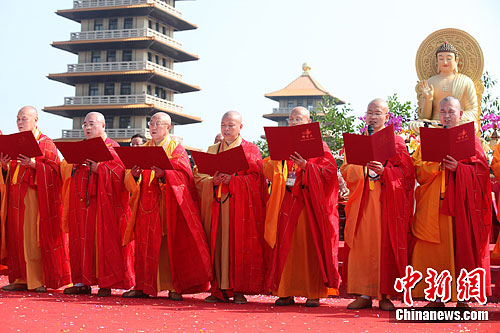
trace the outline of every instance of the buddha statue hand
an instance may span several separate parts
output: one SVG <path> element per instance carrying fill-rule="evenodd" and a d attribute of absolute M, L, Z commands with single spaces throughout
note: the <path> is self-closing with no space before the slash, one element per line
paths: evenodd
<path fill-rule="evenodd" d="M 432 84 L 429 85 L 427 81 L 425 80 L 423 80 L 418 83 L 418 89 L 419 91 L 425 99 L 427 101 L 431 101 L 433 100 L 434 92 L 434 88 Z"/>

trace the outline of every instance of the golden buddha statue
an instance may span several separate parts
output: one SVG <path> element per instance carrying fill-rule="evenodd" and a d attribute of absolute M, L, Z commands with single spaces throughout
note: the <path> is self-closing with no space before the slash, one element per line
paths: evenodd
<path fill-rule="evenodd" d="M 474 83 L 468 76 L 458 72 L 459 55 L 457 49 L 453 47 L 450 43 L 444 42 L 435 52 L 438 73 L 425 80 L 418 82 L 416 87 L 418 102 L 418 114 L 419 120 L 410 122 L 410 129 L 419 134 L 419 127 L 424 126 L 424 122 L 428 122 L 433 126 L 439 123 L 439 104 L 442 99 L 448 96 L 453 96 L 459 100 L 464 112 L 462 118 L 461 123 L 474 121 L 476 125 L 476 130 L 478 127 L 479 113 L 478 100 Z"/>

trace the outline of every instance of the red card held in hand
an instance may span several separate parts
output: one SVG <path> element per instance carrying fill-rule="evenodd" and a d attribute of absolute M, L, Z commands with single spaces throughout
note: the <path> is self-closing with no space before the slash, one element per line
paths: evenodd
<path fill-rule="evenodd" d="M 140 147 L 116 147 L 115 150 L 124 164 L 127 169 L 131 169 L 135 166 L 139 166 L 142 170 L 151 170 L 153 166 L 157 167 L 164 170 L 172 170 L 173 168 L 163 147 L 157 146 L 142 146 Z"/>
<path fill-rule="evenodd" d="M 396 154 L 395 146 L 394 129 L 392 124 L 386 127 L 370 136 L 347 133 L 343 133 L 345 152 L 347 163 L 364 166 L 371 161 L 377 161 L 382 163 L 391 158 Z"/>
<path fill-rule="evenodd" d="M 442 162 L 444 158 L 448 155 L 452 156 L 455 160 L 459 161 L 475 155 L 475 131 L 473 121 L 465 124 L 449 128 L 429 128 L 421 127 L 420 131 L 422 158 L 425 161 Z"/>
<path fill-rule="evenodd" d="M 323 144 L 319 123 L 316 122 L 307 124 L 284 127 L 264 127 L 265 133 L 270 155 L 272 160 L 289 160 L 291 155 L 297 152 L 305 159 L 317 157 L 321 157 L 324 155 Z"/>
<path fill-rule="evenodd" d="M 24 155 L 31 158 L 43 155 L 35 138 L 31 131 L 25 131 L 17 133 L 8 135 L 0 135 L 0 153 L 7 155 L 14 160 L 18 158 L 18 155 Z"/>
<path fill-rule="evenodd" d="M 75 142 L 55 142 L 56 146 L 64 157 L 67 163 L 72 164 L 83 164 L 87 159 L 91 160 L 95 162 L 102 162 L 106 161 L 113 160 L 113 157 L 105 143 L 101 137 L 96 138 Z"/>
<path fill-rule="evenodd" d="M 213 176 L 218 171 L 219 173 L 234 174 L 241 171 L 246 171 L 249 167 L 249 165 L 242 146 L 241 145 L 234 148 L 215 154 L 200 152 L 192 150 L 191 153 L 200 174 L 201 173 Z"/>

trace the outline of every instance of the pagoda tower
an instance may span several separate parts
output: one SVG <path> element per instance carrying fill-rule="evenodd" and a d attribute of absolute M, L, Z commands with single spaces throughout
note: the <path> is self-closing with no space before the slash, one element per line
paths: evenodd
<path fill-rule="evenodd" d="M 273 112 L 269 114 L 264 114 L 263 117 L 277 122 L 279 126 L 287 126 L 289 115 L 292 109 L 296 107 L 301 106 L 308 108 L 310 110 L 314 110 L 320 103 L 325 95 L 333 99 L 336 105 L 345 104 L 345 102 L 333 96 L 320 85 L 310 74 L 311 67 L 306 63 L 302 64 L 303 74 L 293 81 L 284 88 L 280 90 L 266 94 L 264 96 L 280 103 L 278 108 L 273 108 Z"/>
<path fill-rule="evenodd" d="M 163 111 L 171 115 L 173 126 L 201 122 L 200 118 L 183 113 L 183 106 L 174 103 L 174 94 L 200 91 L 200 87 L 183 82 L 183 76 L 173 70 L 174 63 L 198 60 L 198 56 L 184 50 L 182 44 L 173 38 L 174 32 L 196 29 L 198 27 L 182 18 L 182 13 L 175 8 L 175 0 L 74 0 L 72 9 L 58 10 L 57 14 L 81 24 L 81 31 L 71 33 L 70 40 L 53 42 L 52 46 L 75 54 L 79 57 L 76 64 L 68 64 L 66 72 L 48 75 L 49 79 L 75 86 L 75 96 L 65 97 L 63 105 L 45 107 L 43 111 L 73 119 L 73 129 L 62 130 L 62 140 L 72 141 L 84 138 L 82 126 L 85 115 L 91 111 L 98 111 L 105 115 L 107 133 L 109 137 L 125 145 L 133 134 L 150 135 L 146 125 L 153 113 Z"/>

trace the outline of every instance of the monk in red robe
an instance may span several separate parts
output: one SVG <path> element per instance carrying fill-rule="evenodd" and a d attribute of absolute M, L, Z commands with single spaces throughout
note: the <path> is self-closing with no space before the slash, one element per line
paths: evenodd
<path fill-rule="evenodd" d="M 497 145 L 494 152 L 492 161 L 490 167 L 494 174 L 497 181 L 500 181 L 500 145 Z M 497 276 L 493 293 L 493 296 L 495 296 L 497 302 L 500 301 L 500 278 L 498 274 Z M 493 252 L 491 253 L 491 257 L 496 259 L 500 258 L 500 235 L 498 235 L 496 243 Z M 500 214 L 497 214 L 497 219 L 498 217 Z"/>
<path fill-rule="evenodd" d="M 17 125 L 20 132 L 27 131 L 32 131 L 43 155 L 35 158 L 19 155 L 18 160 L 13 160 L 8 156 L 0 155 L 2 168 L 7 186 L 7 195 L 2 205 L 2 221 L 1 232 L 2 238 L 1 253 L 3 258 L 7 258 L 9 285 L 2 287 L 4 291 L 26 290 L 27 289 L 42 292 L 46 291 L 46 287 L 56 289 L 70 283 L 70 278 L 67 245 L 64 239 L 61 227 L 61 208 L 59 162 L 57 150 L 51 139 L 41 133 L 37 126 L 38 117 L 36 108 L 29 106 L 25 106 L 17 114 Z"/>
<path fill-rule="evenodd" d="M 365 166 L 347 164 L 346 160 L 340 169 L 349 189 L 350 195 L 345 208 L 346 220 L 344 239 L 350 250 L 348 256 L 347 267 L 343 266 L 347 273 L 347 293 L 358 295 L 357 299 L 348 305 L 348 309 L 372 308 L 372 298 L 378 299 L 380 310 L 390 311 L 396 309 L 389 297 L 399 295 L 394 289 L 394 283 L 396 279 L 404 276 L 407 263 L 410 219 L 413 211 L 413 193 L 415 181 L 414 169 L 404 141 L 401 137 L 395 135 L 396 155 L 385 162 L 371 161 Z M 366 124 L 373 127 L 373 133 L 382 130 L 389 117 L 387 102 L 382 99 L 375 99 L 369 103 L 366 114 Z"/>
<path fill-rule="evenodd" d="M 201 221 L 198 196 L 195 186 L 188 156 L 182 145 L 178 144 L 169 134 L 172 118 L 162 111 L 152 116 L 149 125 L 152 138 L 145 146 L 162 146 L 175 170 L 164 170 L 154 166 L 151 170 L 142 170 L 137 166 L 127 173 L 125 180 L 126 187 L 131 193 L 132 215 L 125 234 L 124 244 L 135 239 L 135 261 L 136 283 L 134 289 L 124 293 L 123 297 L 141 297 L 156 296 L 160 290 L 169 290 L 169 299 L 182 301 L 182 294 L 207 291 L 212 277 L 212 270 L 208 245 Z"/>
<path fill-rule="evenodd" d="M 271 195 L 267 205 L 265 238 L 268 244 L 273 248 L 268 282 L 269 288 L 273 294 L 280 298 L 274 303 L 279 306 L 294 304 L 294 296 L 307 296 L 306 307 L 315 307 L 320 305 L 319 299 L 327 297 L 329 293 L 338 295 L 340 280 L 338 265 L 339 224 L 338 219 L 338 183 L 336 163 L 327 145 L 323 141 L 324 156 L 305 160 L 297 153 L 291 155 L 289 161 L 272 160 L 268 157 L 263 161 L 264 174 L 272 185 Z M 309 111 L 301 106 L 290 111 L 289 126 L 311 123 Z"/>
<path fill-rule="evenodd" d="M 130 212 L 128 203 L 129 195 L 123 184 L 125 170 L 124 166 L 113 148 L 119 145 L 107 136 L 105 130 L 105 120 L 103 115 L 97 112 L 89 112 L 85 118 L 83 126 L 86 139 L 101 137 L 113 156 L 114 160 L 98 163 L 89 159 L 83 165 L 70 165 L 63 163 L 61 167 L 63 177 L 65 181 L 63 193 L 64 201 L 63 223 L 69 234 L 69 243 L 72 280 L 75 285 L 64 290 L 65 294 L 91 294 L 91 285 L 99 285 L 98 296 L 110 296 L 112 288 L 121 289 L 128 289 L 134 285 L 132 245 L 122 247 L 122 240 Z"/>
<path fill-rule="evenodd" d="M 489 166 L 479 139 L 475 136 L 475 156 L 459 161 L 448 155 L 441 163 L 423 161 L 420 146 L 412 156 L 416 170 L 419 186 L 416 190 L 416 207 L 415 216 L 411 229 L 414 239 L 414 245 L 411 257 L 411 265 L 425 276 L 428 268 L 433 268 L 439 274 L 445 270 L 450 272 L 452 279 L 451 283 L 452 289 L 451 300 L 456 302 L 456 279 L 463 268 L 468 272 L 480 267 L 486 269 L 486 293 L 491 295 L 490 283 L 489 252 L 489 235 L 492 219 L 492 205 Z M 445 97 L 440 103 L 439 110 L 440 123 L 448 127 L 453 127 L 458 125 L 463 113 L 460 103 L 455 97 Z M 427 284 L 423 279 L 413 290 L 412 297 L 423 298 Z M 446 306 L 439 298 L 425 306 L 434 307 Z M 458 302 L 456 307 L 468 307 L 467 302 Z"/>
<path fill-rule="evenodd" d="M 5 194 L 6 192 L 6 185 L 4 179 L 3 170 L 0 174 L 0 226 L 4 226 L 6 217 L 7 209 L 6 210 L 7 204 L 7 198 Z M 5 253 L 6 251 L 4 247 L 0 245 L 0 271 L 6 270 L 5 261 Z M 0 244 L 5 244 L 5 231 L 0 227 Z M 2 133 L 0 130 L 0 136 Z"/>
<path fill-rule="evenodd" d="M 249 169 L 235 174 L 216 173 L 213 177 L 205 174 L 199 174 L 195 166 L 194 174 L 196 185 L 201 197 L 202 220 L 209 241 L 214 275 L 211 288 L 211 295 L 206 298 L 206 302 L 228 301 L 230 297 L 234 297 L 234 303 L 243 304 L 247 302 L 244 294 L 260 294 L 264 292 L 265 268 L 265 258 L 264 254 L 266 246 L 264 239 L 265 204 L 268 196 L 267 189 L 262 171 L 262 158 L 259 150 L 255 145 L 244 140 L 239 134 L 243 126 L 241 115 L 235 111 L 229 111 L 224 114 L 221 121 L 221 133 L 224 139 L 208 148 L 208 153 L 214 154 L 228 150 L 241 145 L 248 161 Z"/>

